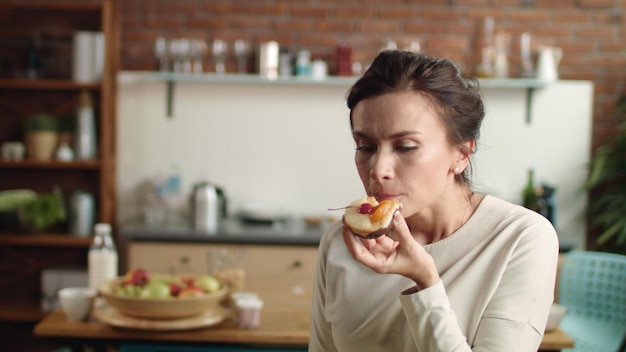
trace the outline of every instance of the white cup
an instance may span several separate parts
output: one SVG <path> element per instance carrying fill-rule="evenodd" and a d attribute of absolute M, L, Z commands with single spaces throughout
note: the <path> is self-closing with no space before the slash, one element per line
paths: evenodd
<path fill-rule="evenodd" d="M 248 294 L 235 299 L 235 304 L 237 311 L 237 324 L 238 328 L 244 329 L 255 328 L 259 325 L 260 321 L 261 310 L 263 306 L 263 301 L 254 294 Z"/>
<path fill-rule="evenodd" d="M 96 296 L 97 296 L 97 290 L 93 288 L 83 287 L 72 287 L 61 289 L 58 294 L 61 307 L 69 321 L 77 322 L 86 320 L 89 315 L 92 306 Z"/>

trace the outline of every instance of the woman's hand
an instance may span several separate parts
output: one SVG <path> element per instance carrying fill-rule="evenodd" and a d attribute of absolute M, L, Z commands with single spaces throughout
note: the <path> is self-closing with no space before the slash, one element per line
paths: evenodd
<path fill-rule="evenodd" d="M 392 233 L 395 239 L 385 235 L 372 239 L 366 239 L 354 234 L 348 227 L 344 225 L 343 232 L 343 237 L 349 251 L 355 259 L 375 272 L 383 274 L 397 274 L 405 276 L 416 282 L 418 289 L 423 289 L 433 285 L 438 282 L 440 278 L 432 258 L 412 236 L 407 224 L 400 212 L 395 212 L 392 222 Z"/>

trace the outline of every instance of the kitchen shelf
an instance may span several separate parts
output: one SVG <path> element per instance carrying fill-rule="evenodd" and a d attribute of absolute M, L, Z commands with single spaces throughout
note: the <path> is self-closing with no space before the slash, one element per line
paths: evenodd
<path fill-rule="evenodd" d="M 91 237 L 83 237 L 73 236 L 69 234 L 61 233 L 17 233 L 15 234 L 0 234 L 0 245 L 7 246 L 32 247 L 61 247 L 65 248 L 69 247 L 80 248 L 88 248 L 91 243 Z"/>
<path fill-rule="evenodd" d="M 56 79 L 0 79 L 0 89 L 11 89 L 40 90 L 99 90 L 101 86 L 100 82 L 90 83 L 81 83 L 70 80 Z"/>
<path fill-rule="evenodd" d="M 320 79 L 293 76 L 270 79 L 254 74 L 228 74 L 206 73 L 201 74 L 152 71 L 121 71 L 118 75 L 118 83 L 150 82 L 163 82 L 167 85 L 166 99 L 167 116 L 172 117 L 173 111 L 174 83 L 223 84 L 268 85 L 314 86 L 336 86 L 349 88 L 359 77 L 348 77 L 330 76 Z M 477 79 L 481 88 L 526 89 L 526 123 L 532 123 L 532 101 L 534 90 L 549 85 L 548 81 L 530 78 L 488 79 Z"/>
<path fill-rule="evenodd" d="M 47 11 L 75 11 L 79 12 L 90 11 L 98 12 L 102 10 L 102 5 L 98 3 L 63 2 L 50 2 L 27 0 L 12 0 L 4 3 L 0 3 L 0 9 L 4 10 L 8 9 L 13 10 Z"/>
<path fill-rule="evenodd" d="M 20 300 L 11 300 L 1 301 L 0 299 L 0 322 L 6 322 L 35 323 L 42 319 L 46 313 L 42 311 L 40 302 L 36 301 Z"/>
<path fill-rule="evenodd" d="M 0 160 L 0 168 L 25 169 L 53 169 L 58 170 L 62 169 L 83 170 L 98 170 L 100 167 L 100 162 L 96 160 L 90 161 L 36 161 L 27 159 L 23 161 L 6 161 Z"/>
<path fill-rule="evenodd" d="M 273 79 L 266 78 L 259 75 L 251 74 L 228 74 L 206 73 L 199 74 L 155 71 L 121 71 L 118 75 L 118 82 L 130 83 L 134 81 L 144 81 L 190 83 L 210 83 L 233 84 L 244 84 L 249 85 L 253 84 L 268 85 L 311 85 L 334 86 L 344 86 L 348 87 L 356 81 L 357 77 L 342 77 L 332 76 L 322 79 L 317 79 L 292 76 Z"/>
<path fill-rule="evenodd" d="M 146 81 L 163 82 L 196 83 L 239 84 L 284 85 L 343 86 L 348 87 L 357 81 L 358 77 L 330 76 L 323 79 L 317 79 L 313 78 L 292 76 L 273 79 L 266 78 L 255 74 L 227 74 L 205 73 L 200 74 L 150 71 L 120 71 L 118 75 L 118 82 L 127 83 Z M 529 78 L 491 79 L 484 79 L 482 78 L 478 80 L 481 87 L 512 88 L 540 88 L 548 85 L 551 82 Z"/>

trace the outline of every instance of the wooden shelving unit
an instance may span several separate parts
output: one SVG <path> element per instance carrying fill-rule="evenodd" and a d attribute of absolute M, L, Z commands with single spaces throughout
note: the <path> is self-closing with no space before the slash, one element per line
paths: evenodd
<path fill-rule="evenodd" d="M 96 201 L 95 221 L 115 224 L 115 145 L 116 77 L 119 65 L 119 17 L 114 0 L 72 1 L 0 0 L 0 10 L 3 14 L 0 30 L 7 29 L 0 42 L 0 56 L 16 74 L 0 71 L 0 142 L 22 141 L 22 121 L 30 114 L 41 111 L 48 112 L 54 115 L 73 114 L 79 92 L 85 90 L 91 93 L 96 111 L 97 158 L 89 161 L 37 161 L 26 159 L 19 161 L 0 160 L 0 191 L 19 188 L 31 189 L 37 192 L 49 192 L 58 186 L 67 200 L 72 192 L 79 189 L 92 193 Z M 0 228 L 0 322 L 36 322 L 44 315 L 39 306 L 41 271 L 49 268 L 67 266 L 86 266 L 86 255 L 90 242 L 90 238 L 72 236 L 64 232 L 65 225 L 48 232 L 32 233 L 14 233 Z M 58 55 L 57 61 L 71 63 L 71 37 L 76 30 L 102 31 L 106 37 L 104 67 L 101 80 L 93 83 L 81 83 L 73 81 L 68 74 L 49 74 L 45 71 L 35 79 L 27 79 L 18 73 L 24 69 L 20 54 L 29 35 L 38 32 L 48 53 Z"/>
<path fill-rule="evenodd" d="M 69 247 L 80 248 L 89 248 L 91 241 L 91 239 L 87 237 L 75 237 L 60 233 L 40 233 L 38 234 L 5 234 L 7 235 L 0 234 L 0 245 L 3 246 L 36 247 L 46 247 L 51 248 L 58 247 L 65 248 Z"/>
<path fill-rule="evenodd" d="M 45 79 L 36 79 L 32 80 L 24 79 L 0 79 L 0 89 L 10 89 L 33 90 L 69 90 L 73 91 L 86 90 L 100 90 L 101 87 L 100 83 L 78 83 L 70 80 L 56 79 L 47 80 Z"/>

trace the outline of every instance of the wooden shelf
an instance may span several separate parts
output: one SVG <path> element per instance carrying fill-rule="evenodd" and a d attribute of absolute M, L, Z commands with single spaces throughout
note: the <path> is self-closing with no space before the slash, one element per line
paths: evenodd
<path fill-rule="evenodd" d="M 40 302 L 34 301 L 4 300 L 0 300 L 0 322 L 32 322 L 34 323 L 39 321 L 47 314 L 41 310 Z"/>
<path fill-rule="evenodd" d="M 98 3 L 63 2 L 56 2 L 52 3 L 39 0 L 38 1 L 24 0 L 9 0 L 8 2 L 0 3 L 0 9 L 40 11 L 51 11 L 55 10 L 64 11 L 101 11 L 102 5 Z"/>
<path fill-rule="evenodd" d="M 56 233 L 30 233 L 10 234 L 6 233 L 4 234 L 0 234 L 0 245 L 7 246 L 36 247 L 61 247 L 65 248 L 69 247 L 80 248 L 88 248 L 91 243 L 91 237 L 79 237 L 68 234 Z"/>
<path fill-rule="evenodd" d="M 0 79 L 0 88 L 5 89 L 51 90 L 99 90 L 101 86 L 100 82 L 88 83 L 82 83 L 67 79 Z"/>
<path fill-rule="evenodd" d="M 27 159 L 22 161 L 6 161 L 0 160 L 0 168 L 25 169 L 71 169 L 98 170 L 100 167 L 100 162 L 96 160 L 91 161 L 58 161 L 54 160 L 48 161 L 36 161 Z"/>

